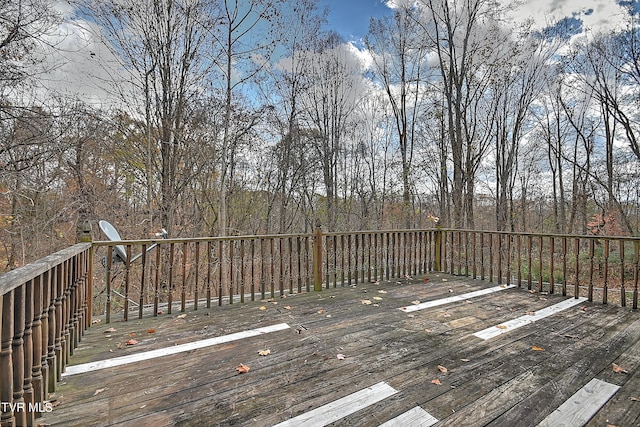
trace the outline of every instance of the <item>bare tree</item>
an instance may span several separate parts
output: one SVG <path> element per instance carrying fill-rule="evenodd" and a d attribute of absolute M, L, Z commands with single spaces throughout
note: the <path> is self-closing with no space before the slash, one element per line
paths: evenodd
<path fill-rule="evenodd" d="M 335 230 L 337 223 L 336 211 L 337 205 L 339 166 L 339 157 L 343 151 L 351 117 L 357 103 L 358 93 L 358 86 L 361 76 L 360 64 L 355 62 L 348 50 L 349 48 L 337 34 L 329 33 L 316 50 L 308 63 L 307 73 L 308 79 L 308 88 L 303 99 L 306 115 L 307 124 L 314 132 L 314 144 L 315 160 L 321 167 L 326 199 L 326 224 L 329 230 Z"/>
<path fill-rule="evenodd" d="M 416 16 L 417 12 L 413 6 L 402 6 L 395 10 L 393 18 L 371 19 L 369 32 L 365 40 L 366 47 L 371 52 L 376 74 L 388 98 L 394 119 L 401 161 L 402 196 L 406 226 L 411 227 L 412 189 L 414 185 L 411 178 L 418 117 L 421 116 L 422 100 L 426 91 L 427 77 L 426 58 L 431 48 L 421 36 Z"/>

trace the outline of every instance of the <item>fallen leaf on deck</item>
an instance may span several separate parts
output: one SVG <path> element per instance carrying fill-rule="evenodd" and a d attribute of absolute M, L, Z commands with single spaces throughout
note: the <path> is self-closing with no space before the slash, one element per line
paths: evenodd
<path fill-rule="evenodd" d="M 283 307 L 284 309 L 289 310 L 291 309 L 291 306 L 287 306 Z"/>
<path fill-rule="evenodd" d="M 431 330 L 427 328 L 426 330 L 425 328 L 425 332 L 429 333 L 433 332 Z"/>
<path fill-rule="evenodd" d="M 98 389 L 94 392 L 93 396 L 95 396 L 100 393 L 106 390 L 106 388 L 100 388 L 102 389 Z"/>
<path fill-rule="evenodd" d="M 470 362 L 470 359 L 460 359 L 461 361 L 466 362 Z"/>
<path fill-rule="evenodd" d="M 629 400 L 632 401 L 640 402 L 640 398 L 636 397 L 629 397 Z"/>
<path fill-rule="evenodd" d="M 430 279 L 426 277 L 422 279 L 423 283 L 427 283 L 429 280 Z"/>
<path fill-rule="evenodd" d="M 240 365 L 236 367 L 236 371 L 237 371 L 242 374 L 243 373 L 247 373 L 250 369 L 250 367 L 246 365 L 242 364 L 240 364 Z"/>
<path fill-rule="evenodd" d="M 92 324 L 96 324 L 101 322 L 101 319 L 94 319 L 92 322 Z"/>
<path fill-rule="evenodd" d="M 116 345 L 118 349 L 123 349 L 124 347 L 122 343 L 118 342 Z"/>
<path fill-rule="evenodd" d="M 628 371 L 623 368 L 620 366 L 614 363 L 613 364 L 613 371 L 617 373 L 623 373 L 628 374 Z"/>
<path fill-rule="evenodd" d="M 265 311 L 267 309 L 266 306 L 260 306 L 259 309 L 263 311 Z"/>
<path fill-rule="evenodd" d="M 261 356 L 266 356 L 270 354 L 271 353 L 269 349 L 264 349 L 266 350 L 261 350 L 257 353 Z"/>
<path fill-rule="evenodd" d="M 499 326 L 495 326 L 499 329 L 501 329 L 506 330 L 508 327 L 504 325 L 497 325 Z"/>
<path fill-rule="evenodd" d="M 442 279 L 443 282 L 447 282 L 449 280 L 447 279 Z"/>
<path fill-rule="evenodd" d="M 443 373 L 447 373 L 448 371 L 449 370 L 445 367 L 441 365 L 438 365 L 438 370 Z"/>
<path fill-rule="evenodd" d="M 147 330 L 147 333 L 152 334 L 156 332 L 155 329 L 151 328 Z"/>
<path fill-rule="evenodd" d="M 383 290 L 379 290 L 378 293 L 383 294 L 387 294 L 387 291 Z"/>
<path fill-rule="evenodd" d="M 130 331 L 129 336 L 132 338 L 136 335 L 135 332 L 131 332 Z"/>
<path fill-rule="evenodd" d="M 524 314 L 531 316 L 535 315 L 535 311 L 529 311 Z"/>
<path fill-rule="evenodd" d="M 379 301 L 384 299 L 382 298 L 377 296 L 372 298 L 375 299 L 373 300 Z"/>
<path fill-rule="evenodd" d="M 132 338 L 133 339 L 130 339 L 125 343 L 127 346 L 134 345 L 138 344 L 138 341 Z"/>
<path fill-rule="evenodd" d="M 105 330 L 104 333 L 112 333 L 118 331 L 113 327 L 110 328 Z"/>
<path fill-rule="evenodd" d="M 337 356 L 336 356 L 338 360 L 345 360 L 346 358 L 347 357 L 343 354 L 337 354 Z"/>
<path fill-rule="evenodd" d="M 361 303 L 364 305 L 370 305 L 373 303 L 369 300 L 361 300 Z"/>
<path fill-rule="evenodd" d="M 179 315 L 178 314 L 177 319 L 182 319 L 187 317 L 187 314 L 185 313 Z"/>
<path fill-rule="evenodd" d="M 163 314 L 163 310 L 162 312 L 161 310 L 157 312 L 158 315 L 162 315 Z"/>
<path fill-rule="evenodd" d="M 411 302 L 413 303 L 412 304 L 416 305 L 420 304 L 420 301 L 419 300 L 415 300 Z"/>
<path fill-rule="evenodd" d="M 451 317 L 451 314 L 449 313 L 445 313 L 444 312 L 443 317 Z"/>
<path fill-rule="evenodd" d="M 538 346 L 534 345 L 533 347 L 532 345 L 532 350 L 537 351 L 544 351 L 544 349 Z"/>
<path fill-rule="evenodd" d="M 317 313 L 319 314 L 323 314 L 324 310 L 321 309 L 320 311 L 319 309 Z"/>
<path fill-rule="evenodd" d="M 435 379 L 430 382 L 436 385 L 441 385 L 441 381 L 440 383 L 439 379 Z"/>

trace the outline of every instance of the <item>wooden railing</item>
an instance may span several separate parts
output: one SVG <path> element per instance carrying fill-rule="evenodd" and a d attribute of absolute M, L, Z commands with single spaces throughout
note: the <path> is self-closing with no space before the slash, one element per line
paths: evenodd
<path fill-rule="evenodd" d="M 19 426 L 34 425 L 37 418 L 52 408 L 52 403 L 48 401 L 50 393 L 54 392 L 69 359 L 90 322 L 91 303 L 91 243 L 82 243 L 0 276 L 0 315 L 1 323 L 0 368 L 0 400 L 1 406 L 0 426 Z"/>
<path fill-rule="evenodd" d="M 53 392 L 72 352 L 91 323 L 91 316 L 103 316 L 106 323 L 116 316 L 126 320 L 132 317 L 155 316 L 253 300 L 285 297 L 290 294 L 385 281 L 408 280 L 415 276 L 429 276 L 437 272 L 466 276 L 476 280 L 517 285 L 534 291 L 586 297 L 591 301 L 638 308 L 638 283 L 640 238 L 530 234 L 448 229 L 365 231 L 346 233 L 323 233 L 319 227 L 313 234 L 245 236 L 82 243 L 0 276 L 1 305 L 0 392 L 2 426 L 32 425 L 41 412 L 50 410 L 49 393 Z"/>
<path fill-rule="evenodd" d="M 592 301 L 638 307 L 638 257 L 640 238 L 532 234 L 442 229 L 383 231 L 365 231 L 346 233 L 324 233 L 319 229 L 313 234 L 275 235 L 109 242 L 95 242 L 96 254 L 101 254 L 104 274 L 96 303 L 109 323 L 114 313 L 120 313 L 124 320 L 147 313 L 154 315 L 229 303 L 280 297 L 293 293 L 410 277 L 437 271 L 500 283 L 516 284 L 534 291 L 586 297 Z M 119 244 L 127 259 L 142 254 L 135 263 L 118 260 L 112 249 Z M 157 244 L 150 253 L 145 250 Z"/>
<path fill-rule="evenodd" d="M 513 283 L 533 291 L 555 293 L 577 297 L 586 297 L 590 301 L 599 301 L 604 304 L 615 303 L 624 307 L 630 305 L 634 309 L 638 309 L 638 297 L 640 238 L 622 237 L 586 236 L 474 231 L 470 230 L 443 230 L 442 259 L 442 270 L 452 274 L 463 275 L 491 282 Z"/>

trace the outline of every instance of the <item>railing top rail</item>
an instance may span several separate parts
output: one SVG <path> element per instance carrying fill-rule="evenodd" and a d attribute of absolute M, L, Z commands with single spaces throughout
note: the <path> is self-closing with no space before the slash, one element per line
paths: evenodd
<path fill-rule="evenodd" d="M 22 267 L 10 271 L 0 275 L 0 295 L 3 295 L 42 274 L 65 261 L 87 250 L 91 247 L 91 243 L 79 243 L 47 256 Z"/>
<path fill-rule="evenodd" d="M 602 235 L 588 235 L 568 234 L 546 233 L 522 232 L 497 231 L 487 230 L 456 229 L 450 228 L 440 228 L 440 230 L 449 232 L 453 231 L 458 232 L 481 233 L 491 234 L 512 235 L 516 235 L 538 237 L 572 238 L 603 240 L 613 240 L 636 241 L 640 241 L 640 236 L 624 236 Z"/>
<path fill-rule="evenodd" d="M 407 233 L 440 231 L 451 232 L 461 232 L 478 233 L 540 237 L 570 238 L 591 239 L 608 239 L 630 241 L 640 241 L 640 237 L 620 236 L 608 236 L 565 234 L 525 232 L 517 232 L 486 230 L 457 229 L 453 228 L 437 228 L 414 229 L 360 230 L 362 231 L 336 232 L 322 232 L 323 236 L 357 235 L 395 233 Z M 315 233 L 299 233 L 295 234 L 278 234 L 256 235 L 222 236 L 199 237 L 183 238 L 153 239 L 141 239 L 94 241 L 92 245 L 99 246 L 130 245 L 180 243 L 245 240 L 261 240 L 292 238 L 305 237 L 303 238 L 313 237 Z"/>
<path fill-rule="evenodd" d="M 281 238 L 312 237 L 313 233 L 303 233 L 299 234 L 281 234 L 259 235 L 248 235 L 216 237 L 175 238 L 159 239 L 147 239 L 125 240 L 116 240 L 96 241 L 92 242 L 94 246 L 104 246 L 125 245 L 157 244 L 202 242 L 219 241 L 252 240 Z"/>

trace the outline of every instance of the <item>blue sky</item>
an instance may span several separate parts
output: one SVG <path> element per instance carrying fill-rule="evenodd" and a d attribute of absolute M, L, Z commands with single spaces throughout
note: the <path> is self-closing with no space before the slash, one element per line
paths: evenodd
<path fill-rule="evenodd" d="M 357 40 L 362 38 L 367 34 L 370 17 L 380 18 L 386 14 L 391 14 L 391 10 L 385 4 L 385 0 L 321 0 L 321 6 L 328 6 L 330 10 L 328 18 L 329 27 L 333 29 L 340 34 L 347 40 Z"/>

